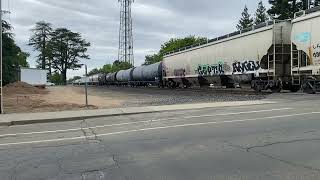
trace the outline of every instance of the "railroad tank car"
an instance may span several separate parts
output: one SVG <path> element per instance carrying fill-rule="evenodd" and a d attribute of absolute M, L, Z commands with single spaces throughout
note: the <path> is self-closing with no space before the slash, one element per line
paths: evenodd
<path fill-rule="evenodd" d="M 145 67 L 146 66 L 140 66 L 138 67 L 137 67 L 133 70 L 132 75 L 132 80 L 138 82 L 142 82 L 143 80 L 143 71 Z"/>
<path fill-rule="evenodd" d="M 113 72 L 115 73 L 110 73 L 106 75 L 106 85 L 115 85 L 116 83 L 116 78 L 117 72 Z"/>
<path fill-rule="evenodd" d="M 100 75 L 99 73 L 98 79 L 100 87 L 101 85 L 105 85 L 106 83 L 106 74 L 102 73 Z"/>
<path fill-rule="evenodd" d="M 143 70 L 143 80 L 149 82 L 157 81 L 157 79 L 161 79 L 162 77 L 162 62 L 160 62 L 146 66 L 145 67 Z"/>
<path fill-rule="evenodd" d="M 320 7 L 308 10 L 296 13 L 295 17 L 292 21 L 292 28 L 291 39 L 292 43 L 291 54 L 292 52 L 291 69 L 292 81 L 294 85 L 296 85 L 298 90 L 301 84 L 304 91 L 310 93 L 314 93 L 320 89 L 320 82 L 319 84 L 320 76 L 320 11 Z"/>
<path fill-rule="evenodd" d="M 100 74 L 94 74 L 96 75 L 89 76 L 89 84 L 92 85 L 98 85 L 99 83 L 99 78 Z"/>
<path fill-rule="evenodd" d="M 165 85 L 170 87 L 187 86 L 219 85 L 226 86 L 237 83 L 250 83 L 256 79 L 271 79 L 275 81 L 290 74 L 288 70 L 290 67 L 290 39 L 291 25 L 290 21 L 270 21 L 259 25 L 210 40 L 206 43 L 201 45 L 188 47 L 165 55 L 163 63 L 163 73 Z M 271 86 L 276 86 L 276 83 L 271 85 L 267 83 Z"/>
<path fill-rule="evenodd" d="M 122 70 L 117 73 L 116 76 L 116 81 L 120 84 L 125 85 L 129 84 L 130 81 L 132 81 L 132 71 L 136 68 L 132 68 L 127 70 Z"/>
<path fill-rule="evenodd" d="M 162 86 L 162 62 L 159 62 L 157 63 L 145 66 L 141 66 L 136 68 L 132 71 L 132 80 L 131 84 L 137 86 L 142 86 L 155 85 Z"/>

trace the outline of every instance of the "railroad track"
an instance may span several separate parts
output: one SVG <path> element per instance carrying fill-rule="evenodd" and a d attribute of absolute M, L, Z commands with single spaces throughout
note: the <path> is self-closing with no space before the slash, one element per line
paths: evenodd
<path fill-rule="evenodd" d="M 203 92 L 212 93 L 226 93 L 230 94 L 257 95 L 268 95 L 273 93 L 265 91 L 259 92 L 257 92 L 249 88 L 236 88 L 232 89 L 220 88 L 202 88 L 198 87 L 188 88 L 178 88 L 174 89 L 164 88 L 159 88 L 155 86 L 145 87 L 135 87 L 123 86 L 119 87 L 115 86 L 104 86 L 105 88 L 110 87 L 115 88 L 115 89 L 119 88 L 127 90 L 133 89 L 150 90 L 162 91 L 185 92 L 198 92 L 205 93 Z"/>

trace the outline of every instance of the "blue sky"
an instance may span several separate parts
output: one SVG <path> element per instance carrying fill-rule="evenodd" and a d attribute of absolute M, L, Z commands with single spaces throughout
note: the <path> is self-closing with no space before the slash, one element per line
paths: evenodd
<path fill-rule="evenodd" d="M 30 30 L 37 21 L 43 20 L 52 23 L 55 28 L 60 27 L 66 27 L 74 31 L 81 33 L 92 45 L 89 49 L 88 53 L 92 59 L 82 62 L 88 64 L 89 70 L 97 67 L 101 67 L 107 63 L 111 63 L 117 59 L 119 21 L 119 5 L 118 0 L 16 0 L 3 0 L 3 9 L 11 11 L 11 15 L 5 15 L 5 19 L 9 21 L 14 27 L 15 39 L 18 45 L 25 51 L 32 54 L 28 61 L 33 68 L 34 66 L 37 53 L 27 46 L 28 40 L 31 34 Z M 246 4 L 253 15 L 259 1 L 255 0 L 231 0 L 227 1 L 209 0 L 199 0 L 195 1 L 187 0 L 135 0 L 132 11 L 133 15 L 134 43 L 134 49 L 136 65 L 143 64 L 145 55 L 154 53 L 158 51 L 161 44 L 173 37 L 183 37 L 189 35 L 203 36 L 213 38 L 234 31 L 239 18 Z M 68 77 L 84 74 L 84 69 L 74 71 L 68 71 Z M 264 4 L 268 6 L 267 0 L 263 0 Z"/>

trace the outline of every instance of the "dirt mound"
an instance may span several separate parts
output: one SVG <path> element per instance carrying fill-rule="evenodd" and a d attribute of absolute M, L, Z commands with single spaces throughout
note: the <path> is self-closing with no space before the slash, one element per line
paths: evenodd
<path fill-rule="evenodd" d="M 15 82 L 10 84 L 9 84 L 5 86 L 3 90 L 4 92 L 4 94 L 44 94 L 46 91 L 43 89 L 38 88 L 24 82 Z"/>

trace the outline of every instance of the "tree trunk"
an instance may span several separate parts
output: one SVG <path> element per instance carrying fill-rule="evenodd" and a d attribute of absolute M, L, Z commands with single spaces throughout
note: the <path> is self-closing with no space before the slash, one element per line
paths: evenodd
<path fill-rule="evenodd" d="M 46 69 L 46 57 L 44 55 L 43 53 L 42 58 L 41 68 L 44 70 Z"/>
<path fill-rule="evenodd" d="M 42 64 L 42 69 L 46 69 L 46 55 L 45 51 L 46 47 L 46 41 L 45 37 L 43 37 L 42 48 L 42 53 L 41 51 L 42 55 L 42 63 L 41 66 Z"/>
<path fill-rule="evenodd" d="M 63 70 L 61 76 L 62 74 L 62 81 L 65 86 L 67 83 L 67 70 L 65 70 L 67 69 Z"/>
<path fill-rule="evenodd" d="M 51 79 L 52 75 L 52 61 L 49 57 L 49 59 L 48 62 L 49 60 L 48 66 L 49 74 L 48 75 L 49 77 L 47 78 Z"/>

